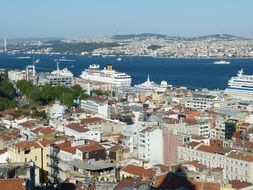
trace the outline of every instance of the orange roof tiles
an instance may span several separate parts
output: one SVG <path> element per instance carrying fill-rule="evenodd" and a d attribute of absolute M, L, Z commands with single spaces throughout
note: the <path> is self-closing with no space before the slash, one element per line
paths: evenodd
<path fill-rule="evenodd" d="M 75 147 L 82 152 L 96 151 L 97 150 L 105 149 L 101 144 L 97 143 L 91 143 L 93 144 L 82 145 Z"/>
<path fill-rule="evenodd" d="M 193 141 L 189 143 L 188 142 L 187 146 L 190 147 L 194 148 L 201 144 L 201 143 Z"/>
<path fill-rule="evenodd" d="M 13 115 L 17 112 L 24 112 L 28 113 L 32 110 L 27 109 L 23 109 L 9 108 L 11 109 L 7 109 L 5 110 L 0 112 L 0 115 L 6 116 L 7 115 Z"/>
<path fill-rule="evenodd" d="M 240 152 L 232 151 L 226 156 L 230 158 L 246 161 L 249 162 L 253 162 L 253 155 L 248 154 Z"/>
<path fill-rule="evenodd" d="M 14 147 L 18 147 L 16 148 L 23 150 L 27 150 L 33 147 L 36 148 L 40 148 L 41 146 L 35 141 L 24 141 L 22 142 L 21 142 L 14 144 Z"/>
<path fill-rule="evenodd" d="M 26 190 L 26 188 L 23 184 L 24 180 L 19 178 L 13 178 L 11 179 L 0 179 L 0 189 L 3 190 Z"/>
<path fill-rule="evenodd" d="M 89 129 L 84 127 L 84 126 L 78 123 L 72 123 L 65 126 L 66 127 L 70 129 L 74 130 L 80 133 L 83 133 L 89 131 Z"/>
<path fill-rule="evenodd" d="M 74 147 L 64 147 L 62 148 L 61 149 L 61 150 L 69 153 L 74 154 L 76 153 L 76 149 L 78 148 Z"/>
<path fill-rule="evenodd" d="M 197 124 L 197 120 L 195 119 L 183 119 L 183 122 L 189 125 L 193 125 Z"/>
<path fill-rule="evenodd" d="M 30 129 L 36 126 L 37 125 L 33 122 L 35 121 L 28 121 L 18 124 L 25 128 L 30 128 Z"/>
<path fill-rule="evenodd" d="M 40 141 L 25 141 L 14 144 L 14 148 L 15 147 L 22 150 L 28 150 L 32 148 L 38 148 L 45 147 L 49 145 L 54 144 L 54 141 L 48 140 L 44 140 Z"/>
<path fill-rule="evenodd" d="M 49 145 L 55 144 L 55 141 L 51 140 L 43 139 L 45 140 L 39 141 L 37 142 L 39 143 L 44 147 L 48 146 Z"/>
<path fill-rule="evenodd" d="M 93 117 L 89 118 L 81 119 L 81 124 L 86 124 L 84 125 L 93 124 L 101 123 L 105 122 L 105 120 L 101 118 L 97 117 Z"/>
<path fill-rule="evenodd" d="M 122 171 L 130 174 L 132 175 L 148 178 L 152 178 L 154 175 L 155 173 L 156 172 L 151 169 L 146 169 L 142 167 L 134 165 L 129 165 L 125 167 L 122 170 Z"/>
<path fill-rule="evenodd" d="M 215 153 L 219 152 L 220 149 L 215 147 L 204 145 L 200 145 L 197 149 L 197 150 L 210 153 Z"/>
<path fill-rule="evenodd" d="M 55 130 L 49 127 L 48 127 L 41 129 L 40 132 L 41 133 L 45 135 L 48 135 L 52 133 L 57 132 Z"/>
<path fill-rule="evenodd" d="M 207 166 L 200 163 L 198 162 L 200 161 L 194 160 L 186 163 L 190 165 L 191 165 L 200 170 L 203 170 L 207 168 Z"/>
<path fill-rule="evenodd" d="M 236 180 L 232 180 L 228 182 L 232 185 L 233 188 L 238 189 L 242 189 L 252 185 L 252 183 L 244 181 Z"/>

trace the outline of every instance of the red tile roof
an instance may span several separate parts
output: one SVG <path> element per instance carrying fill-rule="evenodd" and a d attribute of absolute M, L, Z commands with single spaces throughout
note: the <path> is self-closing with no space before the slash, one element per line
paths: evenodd
<path fill-rule="evenodd" d="M 11 109 L 7 109 L 5 110 L 0 112 L 0 115 L 6 116 L 7 115 L 13 115 L 17 112 L 23 112 L 24 114 L 24 112 L 28 113 L 32 110 L 26 109 L 21 109 L 9 108 Z"/>
<path fill-rule="evenodd" d="M 89 131 L 89 129 L 78 123 L 72 123 L 65 126 L 66 127 L 70 129 L 74 130 L 80 133 L 83 133 Z"/>
<path fill-rule="evenodd" d="M 249 162 L 253 162 L 253 155 L 251 155 L 246 153 L 240 152 L 232 151 L 226 156 L 230 158 L 246 161 Z"/>
<path fill-rule="evenodd" d="M 45 147 L 49 145 L 54 144 L 54 141 L 48 140 L 43 140 L 41 141 L 25 141 L 14 144 L 13 146 L 21 150 L 28 150 L 32 148 L 38 148 Z"/>
<path fill-rule="evenodd" d="M 22 184 L 24 184 L 24 180 L 19 178 L 14 178 L 10 179 L 0 179 L 0 189 L 3 190 L 26 190 L 25 186 Z"/>
<path fill-rule="evenodd" d="M 48 135 L 53 133 L 57 131 L 49 127 L 45 127 L 47 128 L 42 128 L 44 129 L 40 130 L 40 134 L 41 133 L 45 135 Z"/>
<path fill-rule="evenodd" d="M 185 163 L 193 166 L 199 170 L 201 170 L 201 171 L 207 168 L 207 166 L 200 163 L 198 162 L 200 161 L 195 160 Z"/>
<path fill-rule="evenodd" d="M 76 154 L 76 149 L 78 148 L 74 147 L 64 147 L 62 148 L 61 149 L 61 150 L 67 152 L 71 154 Z"/>
<path fill-rule="evenodd" d="M 79 120 L 81 121 L 81 124 L 89 125 L 90 124 L 104 123 L 106 121 L 104 119 L 97 117 L 90 117 L 92 118 L 87 118 Z"/>
<path fill-rule="evenodd" d="M 228 182 L 232 185 L 232 187 L 236 189 L 240 189 L 245 188 L 252 185 L 252 183 L 244 181 L 236 180 L 232 180 Z"/>
<path fill-rule="evenodd" d="M 193 141 L 189 143 L 188 142 L 187 146 L 193 148 L 194 148 L 200 145 L 201 143 Z"/>
<path fill-rule="evenodd" d="M 75 147 L 82 152 L 96 151 L 97 150 L 105 149 L 101 144 L 97 143 L 91 143 L 93 144 L 82 145 Z"/>
<path fill-rule="evenodd" d="M 210 153 L 214 153 L 212 154 L 219 152 L 220 148 L 210 146 L 204 145 L 199 145 L 201 146 L 197 148 L 197 150 Z"/>
<path fill-rule="evenodd" d="M 155 171 L 152 170 L 154 169 L 146 169 L 142 167 L 134 165 L 129 165 L 125 167 L 121 170 L 123 171 L 132 175 L 133 175 L 146 178 L 152 178 L 154 176 L 155 172 Z"/>

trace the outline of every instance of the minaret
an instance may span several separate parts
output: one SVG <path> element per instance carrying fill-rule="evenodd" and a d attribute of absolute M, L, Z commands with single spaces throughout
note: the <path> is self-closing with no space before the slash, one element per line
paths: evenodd
<path fill-rule="evenodd" d="M 4 39 L 4 51 L 6 54 L 7 50 L 7 42 L 5 37 Z"/>

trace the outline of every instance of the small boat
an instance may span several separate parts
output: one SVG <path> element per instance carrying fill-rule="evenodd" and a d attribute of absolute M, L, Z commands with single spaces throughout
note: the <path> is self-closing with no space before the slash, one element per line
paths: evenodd
<path fill-rule="evenodd" d="M 221 60 L 220 61 L 216 61 L 212 63 L 214 64 L 230 64 L 230 62 L 229 61 Z"/>
<path fill-rule="evenodd" d="M 17 59 L 30 59 L 32 57 L 28 56 L 22 56 L 20 57 L 15 58 Z"/>
<path fill-rule="evenodd" d="M 122 60 L 122 59 L 120 57 L 115 60 L 120 61 Z"/>
<path fill-rule="evenodd" d="M 34 63 L 40 63 L 41 62 L 40 59 L 36 59 Z"/>

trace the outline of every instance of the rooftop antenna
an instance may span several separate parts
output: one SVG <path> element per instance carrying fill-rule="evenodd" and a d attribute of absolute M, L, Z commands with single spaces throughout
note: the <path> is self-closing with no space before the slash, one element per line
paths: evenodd
<path fill-rule="evenodd" d="M 4 39 L 4 51 L 6 54 L 7 50 L 7 42 L 5 37 Z"/>

